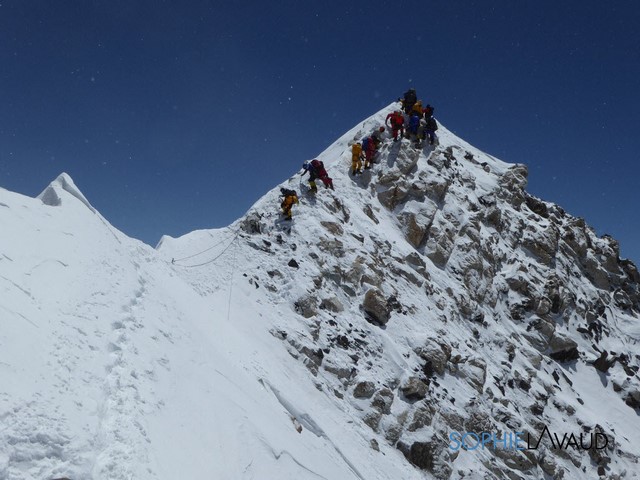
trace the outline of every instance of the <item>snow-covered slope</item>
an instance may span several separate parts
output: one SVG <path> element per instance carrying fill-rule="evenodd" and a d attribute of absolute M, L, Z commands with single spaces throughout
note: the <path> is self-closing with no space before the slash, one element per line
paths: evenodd
<path fill-rule="evenodd" d="M 0 253 L 0 479 L 161 479 L 184 478 L 239 479 L 600 478 L 635 478 L 638 458 L 640 390 L 637 349 L 640 276 L 632 263 L 618 258 L 617 243 L 609 237 L 599 238 L 582 220 L 525 193 L 526 167 L 504 163 L 475 149 L 440 126 L 438 146 L 417 150 L 407 141 L 385 141 L 374 169 L 356 178 L 349 176 L 350 144 L 379 127 L 393 104 L 343 135 L 318 157 L 325 162 L 337 190 L 302 195 L 290 226 L 278 215 L 279 186 L 257 201 L 247 214 L 228 228 L 193 232 L 178 239 L 163 237 L 156 251 L 114 229 L 92 206 L 67 175 L 61 175 L 35 200 L 0 189 L 0 223 L 5 227 Z M 601 432 L 611 440 L 606 449 L 554 448 L 545 438 L 535 450 L 452 448 L 451 432 L 526 432 L 536 439 L 546 426 L 555 435 Z M 304 190 L 297 173 L 280 186 Z"/>
<path fill-rule="evenodd" d="M 347 428 L 355 419 L 336 408 L 332 398 L 320 394 L 303 366 L 293 361 L 269 333 L 266 320 L 272 312 L 246 300 L 249 288 L 235 287 L 230 317 L 227 282 L 206 285 L 213 295 L 203 298 L 176 274 L 176 269 L 161 259 L 153 249 L 118 232 L 96 213 L 68 176 L 62 174 L 36 200 L 0 189 L 0 223 L 4 226 L 0 258 L 0 478 L 12 480 L 66 478 L 72 479 L 271 478 L 389 478 L 399 471 L 406 478 L 419 478 L 404 462 L 400 454 L 390 449 L 380 465 L 361 428 Z"/>

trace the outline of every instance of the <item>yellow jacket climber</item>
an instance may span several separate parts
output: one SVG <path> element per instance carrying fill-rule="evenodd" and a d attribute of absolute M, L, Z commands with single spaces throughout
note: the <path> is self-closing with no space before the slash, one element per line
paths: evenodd
<path fill-rule="evenodd" d="M 284 187 L 280 189 L 281 194 L 284 198 L 281 204 L 282 211 L 285 217 L 285 219 L 290 220 L 292 219 L 292 212 L 291 212 L 293 205 L 297 204 L 299 203 L 298 199 L 297 194 L 294 190 L 285 189 Z"/>
<path fill-rule="evenodd" d="M 352 166 L 351 171 L 352 175 L 356 175 L 358 173 L 362 173 L 362 164 L 363 156 L 362 143 L 357 142 L 352 145 Z"/>
<path fill-rule="evenodd" d="M 418 100 L 413 106 L 411 111 L 417 113 L 420 118 L 423 114 L 422 100 Z"/>

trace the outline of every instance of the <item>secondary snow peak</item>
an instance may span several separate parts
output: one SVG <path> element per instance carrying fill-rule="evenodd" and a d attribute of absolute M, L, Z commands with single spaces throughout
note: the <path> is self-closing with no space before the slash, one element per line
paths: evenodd
<path fill-rule="evenodd" d="M 45 205 L 54 206 L 61 206 L 66 195 L 70 195 L 82 203 L 93 212 L 97 212 L 75 184 L 71 176 L 64 172 L 63 172 L 43 190 L 43 192 L 37 196 Z"/>

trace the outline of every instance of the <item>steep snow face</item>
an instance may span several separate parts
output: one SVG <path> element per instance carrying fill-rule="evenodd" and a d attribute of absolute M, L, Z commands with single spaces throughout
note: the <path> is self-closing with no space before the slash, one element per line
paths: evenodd
<path fill-rule="evenodd" d="M 253 287 L 239 284 L 230 292 L 228 279 L 208 282 L 195 290 L 154 250 L 118 232 L 94 210 L 69 177 L 62 174 L 36 200 L 0 189 L 0 222 L 3 226 L 0 262 L 0 479 L 14 480 L 66 478 L 74 479 L 273 478 L 307 479 L 328 478 L 420 478 L 397 451 L 382 445 L 383 456 L 370 449 L 370 435 L 356 423 L 357 418 L 340 410 L 333 394 L 321 393 L 303 365 L 291 361 L 279 340 L 268 334 L 274 310 L 249 300 Z"/>
<path fill-rule="evenodd" d="M 438 146 L 417 149 L 407 140 L 385 139 L 373 169 L 355 178 L 349 175 L 351 159 L 350 145 L 377 129 L 396 106 L 391 105 L 345 134 L 319 156 L 334 181 L 335 192 L 321 188 L 317 195 L 309 194 L 297 174 L 261 198 L 244 217 L 226 229 L 194 232 L 176 240 L 165 236 L 158 247 L 161 256 L 174 262 L 175 271 L 212 305 L 226 297 L 228 322 L 276 337 L 295 362 L 306 366 L 319 394 L 350 419 L 346 431 L 356 431 L 380 452 L 374 461 L 385 466 L 392 456 L 385 450 L 394 446 L 427 477 L 454 478 L 631 478 L 637 470 L 640 435 L 640 390 L 637 349 L 640 275 L 632 262 L 619 259 L 617 242 L 609 237 L 598 238 L 583 220 L 526 193 L 527 167 L 504 163 L 470 146 L 440 125 Z M 478 448 L 458 449 L 450 435 L 485 432 L 501 437 L 523 431 L 533 446 L 546 429 L 549 434 L 532 450 Z M 553 435 L 588 439 L 595 432 L 606 436 L 609 445 L 604 449 L 561 447 L 549 441 Z M 291 225 L 278 213 L 280 187 L 297 189 L 301 194 Z M 247 305 L 255 305 L 262 317 L 254 324 L 241 313 Z M 406 478 L 396 473 L 388 478 Z"/>

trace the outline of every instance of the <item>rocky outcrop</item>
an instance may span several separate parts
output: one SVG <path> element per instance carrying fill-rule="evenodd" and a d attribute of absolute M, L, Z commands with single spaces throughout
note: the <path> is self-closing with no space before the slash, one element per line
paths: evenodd
<path fill-rule="evenodd" d="M 416 377 L 410 377 L 406 382 L 401 388 L 401 390 L 405 398 L 410 401 L 416 401 L 424 399 L 426 397 L 428 388 L 427 384 L 418 378 Z"/>
<path fill-rule="evenodd" d="M 578 345 L 574 340 L 564 335 L 556 333 L 551 340 L 549 346 L 550 350 L 549 355 L 552 358 L 560 362 L 566 362 L 578 359 L 579 357 Z"/>
<path fill-rule="evenodd" d="M 428 234 L 428 238 L 425 245 L 425 254 L 437 267 L 444 268 L 453 250 L 455 234 L 452 226 L 446 222 L 439 221 L 438 224 L 434 223 L 429 230 Z"/>
<path fill-rule="evenodd" d="M 427 362 L 427 366 L 426 369 L 431 370 L 439 375 L 443 375 L 445 372 L 447 362 L 451 357 L 451 348 L 447 345 L 443 343 L 439 343 L 433 339 L 429 339 L 424 342 L 424 345 L 415 349 L 415 351 L 421 358 Z"/>
<path fill-rule="evenodd" d="M 589 372 L 610 385 L 621 403 L 640 412 L 640 365 L 626 343 L 617 342 L 621 325 L 633 325 L 640 310 L 640 274 L 634 264 L 620 259 L 618 242 L 606 236 L 600 238 L 581 220 L 526 192 L 527 170 L 524 165 L 506 165 L 465 146 L 447 145 L 419 152 L 404 141 L 386 145 L 371 177 L 348 178 L 360 189 L 351 199 L 352 223 L 324 217 L 304 234 L 316 235 L 307 243 L 317 257 L 303 258 L 299 270 L 288 269 L 278 281 L 284 281 L 290 274 L 316 268 L 313 294 L 320 303 L 301 302 L 302 322 L 309 321 L 309 337 L 327 340 L 328 347 L 317 377 L 329 371 L 335 396 L 351 403 L 365 425 L 377 433 L 378 449 L 384 453 L 384 442 L 398 447 L 413 464 L 435 478 L 496 478 L 527 479 L 547 475 L 554 478 L 581 478 L 586 464 L 619 473 L 626 462 L 577 452 L 522 452 L 509 450 L 460 453 L 466 462 L 456 461 L 457 454 L 446 450 L 446 438 L 451 431 L 538 431 L 562 414 L 563 428 L 581 431 L 584 411 L 590 408 L 573 386 L 573 362 L 590 364 Z M 314 208 L 335 203 L 318 195 Z M 339 216 L 342 211 L 333 205 L 329 210 Z M 360 307 L 361 316 L 351 316 Z"/>
<path fill-rule="evenodd" d="M 486 381 L 486 368 L 487 370 L 486 362 L 480 358 L 473 358 L 461 365 L 459 372 L 460 376 L 466 380 L 468 384 L 480 393 L 482 393 L 484 385 Z"/>
<path fill-rule="evenodd" d="M 438 207 L 433 203 L 429 201 L 418 213 L 408 212 L 402 213 L 399 217 L 401 223 L 407 240 L 414 248 L 419 248 L 423 243 L 431 225 Z"/>
<path fill-rule="evenodd" d="M 339 313 L 344 311 L 344 306 L 337 297 L 333 296 L 333 297 L 323 299 L 320 303 L 319 309 L 327 310 L 335 313 Z"/>
<path fill-rule="evenodd" d="M 306 318 L 310 318 L 317 315 L 317 299 L 313 296 L 307 295 L 302 297 L 301 297 L 296 301 L 294 306 L 296 311 L 301 315 Z"/>
<path fill-rule="evenodd" d="M 365 398 L 363 399 L 371 398 L 375 392 L 376 388 L 375 383 L 368 381 L 364 381 L 357 384 L 354 389 L 353 396 L 356 398 Z"/>
<path fill-rule="evenodd" d="M 380 325 L 385 325 L 390 319 L 392 309 L 390 307 L 387 300 L 381 291 L 375 288 L 373 288 L 368 290 L 364 297 L 363 304 L 362 304 L 364 312 L 369 320 Z"/>
<path fill-rule="evenodd" d="M 394 185 L 390 188 L 379 193 L 378 195 L 378 199 L 380 203 L 390 210 L 394 210 L 396 207 L 398 205 L 406 199 L 409 193 L 408 187 L 404 183 L 400 183 Z"/>
<path fill-rule="evenodd" d="M 391 406 L 394 400 L 394 395 L 392 391 L 388 388 L 384 388 L 376 393 L 371 403 L 371 407 L 383 414 L 387 414 L 391 413 Z"/>

